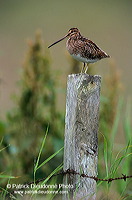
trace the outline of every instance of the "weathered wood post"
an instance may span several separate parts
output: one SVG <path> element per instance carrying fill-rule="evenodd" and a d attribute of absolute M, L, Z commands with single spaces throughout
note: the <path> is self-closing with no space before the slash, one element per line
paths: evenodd
<path fill-rule="evenodd" d="M 97 166 L 98 144 L 98 140 L 97 135 L 98 131 L 99 111 L 100 97 L 100 93 L 101 77 L 96 75 L 95 76 L 91 76 L 87 74 L 74 74 L 68 76 L 67 91 L 66 107 L 65 130 L 64 158 L 64 171 L 68 170 L 73 170 L 80 174 L 86 174 L 89 176 L 97 176 Z M 86 200 L 91 199 L 89 200 L 94 200 L 96 197 L 96 181 L 92 179 L 80 176 L 77 174 L 72 174 L 68 173 L 64 175 L 64 180 L 63 182 L 65 186 L 70 185 L 72 186 L 67 189 L 67 193 L 63 194 L 63 200 L 73 199 L 77 200 L 81 199 Z"/>

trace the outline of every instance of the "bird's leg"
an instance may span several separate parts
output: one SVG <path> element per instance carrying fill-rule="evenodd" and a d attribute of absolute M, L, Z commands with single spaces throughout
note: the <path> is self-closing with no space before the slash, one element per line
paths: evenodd
<path fill-rule="evenodd" d="M 82 64 L 84 64 L 82 68 L 81 73 L 83 73 L 85 69 L 85 63 Z"/>
<path fill-rule="evenodd" d="M 85 69 L 85 72 L 83 73 L 86 73 L 88 69 L 88 62 L 87 65 Z"/>

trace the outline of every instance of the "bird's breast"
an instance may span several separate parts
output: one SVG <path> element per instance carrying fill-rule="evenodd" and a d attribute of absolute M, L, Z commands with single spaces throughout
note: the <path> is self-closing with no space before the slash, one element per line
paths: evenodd
<path fill-rule="evenodd" d="M 97 59 L 90 59 L 86 57 L 83 57 L 79 54 L 71 54 L 72 57 L 77 60 L 84 63 L 93 63 L 98 61 L 100 59 L 95 58 Z"/>

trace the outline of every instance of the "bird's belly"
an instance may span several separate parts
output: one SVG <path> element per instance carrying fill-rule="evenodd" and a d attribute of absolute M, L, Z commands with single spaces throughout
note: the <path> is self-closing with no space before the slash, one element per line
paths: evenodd
<path fill-rule="evenodd" d="M 72 57 L 77 60 L 84 63 L 93 63 L 98 61 L 100 59 L 90 59 L 83 57 L 80 56 L 80 54 L 75 55 L 77 54 L 71 54 Z"/>

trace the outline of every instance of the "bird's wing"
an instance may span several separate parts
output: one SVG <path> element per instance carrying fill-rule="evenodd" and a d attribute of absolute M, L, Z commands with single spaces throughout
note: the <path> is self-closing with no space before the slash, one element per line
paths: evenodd
<path fill-rule="evenodd" d="M 100 59 L 102 59 L 100 58 L 106 57 L 107 54 L 98 46 L 92 41 L 86 38 L 82 38 L 81 42 L 83 45 L 83 55 L 84 57 L 88 57 L 92 59 L 97 59 L 95 58 Z"/>

